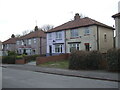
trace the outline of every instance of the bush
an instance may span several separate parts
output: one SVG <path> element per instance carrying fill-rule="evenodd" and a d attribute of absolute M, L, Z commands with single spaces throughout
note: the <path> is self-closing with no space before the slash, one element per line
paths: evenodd
<path fill-rule="evenodd" d="M 15 51 L 8 51 L 8 56 L 16 56 L 17 55 Z"/>
<path fill-rule="evenodd" d="M 96 51 L 92 51 L 88 52 L 84 51 L 78 51 L 71 53 L 71 55 L 69 59 L 69 69 L 99 69 L 100 62 L 102 59 L 102 54 L 100 52 Z"/>
<path fill-rule="evenodd" d="M 119 50 L 113 49 L 112 49 L 108 51 L 107 54 L 107 60 L 108 68 L 107 69 L 111 71 L 120 71 L 120 57 L 119 59 L 120 55 L 120 48 Z"/>
<path fill-rule="evenodd" d="M 2 63 L 5 64 L 15 64 L 15 56 L 3 56 L 2 59 Z"/>
<path fill-rule="evenodd" d="M 16 56 L 16 60 L 21 59 L 23 59 L 23 55 L 18 55 L 20 56 Z"/>

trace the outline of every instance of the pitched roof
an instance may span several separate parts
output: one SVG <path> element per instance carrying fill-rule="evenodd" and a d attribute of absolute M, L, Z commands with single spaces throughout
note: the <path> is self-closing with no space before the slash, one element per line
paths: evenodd
<path fill-rule="evenodd" d="M 9 39 L 1 43 L 4 44 L 15 44 L 17 39 L 19 38 L 9 38 Z"/>
<path fill-rule="evenodd" d="M 109 28 L 114 30 L 114 28 L 112 27 L 99 22 L 88 17 L 84 17 L 86 18 L 82 18 L 75 20 L 73 20 L 63 24 L 48 31 L 47 32 L 47 33 L 52 32 L 63 30 L 71 29 L 76 28 L 88 26 L 94 25 L 98 25 L 104 27 Z"/>
<path fill-rule="evenodd" d="M 112 16 L 113 18 L 120 17 L 120 12 Z"/>
<path fill-rule="evenodd" d="M 37 38 L 42 37 L 46 37 L 46 33 L 45 32 L 41 30 L 37 30 L 37 31 L 30 32 L 30 33 L 19 38 L 20 39 L 25 39 L 34 38 L 39 37 Z"/>

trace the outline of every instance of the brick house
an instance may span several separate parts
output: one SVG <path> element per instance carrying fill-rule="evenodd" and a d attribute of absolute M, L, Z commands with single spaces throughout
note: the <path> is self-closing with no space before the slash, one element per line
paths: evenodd
<path fill-rule="evenodd" d="M 38 29 L 37 25 L 32 33 L 31 31 L 29 34 L 23 36 L 18 39 L 17 38 L 16 45 L 16 50 L 18 54 L 21 54 L 26 53 L 28 55 L 42 54 L 46 54 L 46 33 L 42 30 Z"/>
<path fill-rule="evenodd" d="M 3 49 L 3 55 L 7 55 L 7 52 L 10 51 L 16 51 L 16 41 L 18 38 L 17 39 L 13 33 L 10 39 L 9 37 L 9 39 L 4 41 L 3 43 L 2 41 Z"/>
<path fill-rule="evenodd" d="M 70 21 L 52 29 L 47 32 L 47 55 L 51 55 L 63 53 L 69 53 L 73 51 L 74 50 L 84 50 L 88 51 L 93 50 L 98 50 L 104 53 L 109 49 L 113 48 L 113 44 L 114 28 L 110 26 L 104 24 L 90 18 L 89 17 L 81 18 L 78 13 L 74 16 L 74 20 Z"/>

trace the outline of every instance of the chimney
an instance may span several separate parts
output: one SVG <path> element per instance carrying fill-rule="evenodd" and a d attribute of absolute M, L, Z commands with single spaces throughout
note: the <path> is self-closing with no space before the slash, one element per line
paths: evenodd
<path fill-rule="evenodd" d="M 34 31 L 38 31 L 38 26 L 35 26 L 35 27 Z"/>
<path fill-rule="evenodd" d="M 80 18 L 79 13 L 76 13 L 74 17 L 74 20 L 79 20 Z"/>
<path fill-rule="evenodd" d="M 15 38 L 15 35 L 13 34 L 12 33 L 11 38 Z"/>

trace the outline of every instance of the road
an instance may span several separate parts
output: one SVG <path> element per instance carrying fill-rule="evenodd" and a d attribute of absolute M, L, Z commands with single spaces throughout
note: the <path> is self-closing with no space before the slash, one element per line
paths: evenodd
<path fill-rule="evenodd" d="M 118 88 L 118 84 L 117 82 L 107 81 L 91 79 L 82 78 L 78 77 L 65 76 L 50 74 L 43 73 L 30 71 L 24 70 L 20 70 L 7 68 L 3 68 L 2 71 L 3 76 L 2 79 L 3 79 L 2 82 L 2 87 L 5 88 Z"/>

